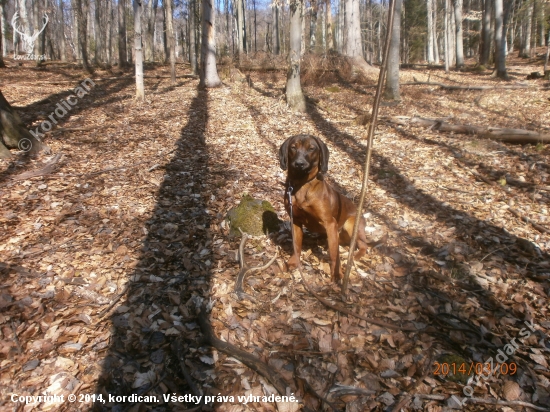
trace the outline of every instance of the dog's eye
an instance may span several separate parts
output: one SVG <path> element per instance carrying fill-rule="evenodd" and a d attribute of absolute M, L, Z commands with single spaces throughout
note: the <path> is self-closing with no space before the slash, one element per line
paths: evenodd
<path fill-rule="evenodd" d="M 290 149 L 292 151 L 296 151 L 296 147 L 295 146 L 291 146 Z"/>
<path fill-rule="evenodd" d="M 308 152 L 314 152 L 315 150 L 315 148 L 314 147 L 310 147 L 308 150 Z"/>

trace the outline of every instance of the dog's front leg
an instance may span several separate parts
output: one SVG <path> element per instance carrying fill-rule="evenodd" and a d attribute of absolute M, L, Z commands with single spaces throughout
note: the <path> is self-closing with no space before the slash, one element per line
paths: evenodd
<path fill-rule="evenodd" d="M 328 242 L 328 248 L 330 260 L 331 277 L 334 282 L 338 282 L 341 277 L 340 270 L 339 247 L 339 243 L 338 224 L 335 218 L 332 218 L 330 221 L 325 223 L 324 225 L 326 229 Z"/>
<path fill-rule="evenodd" d="M 300 259 L 302 247 L 303 235 L 303 230 L 302 226 L 294 222 L 292 226 L 293 240 L 293 253 L 290 259 L 288 260 L 286 265 L 288 270 L 292 270 L 296 268 L 300 265 Z"/>

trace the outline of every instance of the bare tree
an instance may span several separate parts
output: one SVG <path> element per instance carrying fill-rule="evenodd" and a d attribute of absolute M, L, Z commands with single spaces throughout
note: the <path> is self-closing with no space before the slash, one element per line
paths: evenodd
<path fill-rule="evenodd" d="M 325 2 L 326 22 L 327 49 L 331 50 L 335 48 L 334 41 L 333 24 L 332 19 L 331 0 L 326 0 Z"/>
<path fill-rule="evenodd" d="M 127 48 L 126 17 L 126 0 L 118 0 L 118 43 L 119 61 L 119 65 L 122 69 L 128 65 L 127 54 Z"/>
<path fill-rule="evenodd" d="M 297 112 L 306 112 L 306 102 L 301 88 L 300 73 L 301 49 L 303 10 L 303 0 L 290 0 L 290 30 L 289 65 L 286 86 L 286 98 L 288 106 Z"/>
<path fill-rule="evenodd" d="M 311 51 L 314 51 L 316 44 L 317 17 L 318 13 L 318 1 L 316 0 L 310 0 L 311 7 L 310 16 L 310 28 L 309 47 Z"/>
<path fill-rule="evenodd" d="M 495 54 L 496 72 L 496 76 L 502 78 L 507 79 L 508 77 L 506 69 L 505 60 L 505 40 L 504 31 L 503 12 L 503 0 L 494 0 L 494 7 L 495 29 Z"/>
<path fill-rule="evenodd" d="M 464 67 L 463 29 L 462 20 L 463 0 L 453 0 L 454 9 L 455 25 L 456 54 L 456 67 L 459 68 Z"/>
<path fill-rule="evenodd" d="M 280 29 L 279 24 L 280 18 L 279 14 L 280 10 L 280 6 L 278 4 L 277 0 L 274 0 L 272 5 L 273 25 L 273 34 L 272 38 L 273 46 L 273 54 L 278 55 L 280 52 Z"/>
<path fill-rule="evenodd" d="M 216 57 L 215 21 L 215 10 L 213 4 L 213 0 L 202 0 L 202 37 L 201 56 L 200 79 L 200 87 L 204 87 L 209 88 L 218 87 L 222 84 L 217 72 Z"/>
<path fill-rule="evenodd" d="M 196 0 L 190 0 L 188 5 L 189 9 L 189 59 L 191 67 L 191 71 L 194 76 L 198 73 L 198 68 L 196 52 L 196 28 L 195 30 L 196 21 L 195 4 Z"/>
<path fill-rule="evenodd" d="M 402 0 L 394 0 L 395 2 L 394 18 L 392 30 L 389 54 L 388 58 L 387 75 L 384 95 L 385 99 L 398 101 L 400 100 L 399 77 L 400 53 L 400 46 L 401 40 L 400 35 Z"/>
<path fill-rule="evenodd" d="M 434 64 L 434 41 L 433 18 L 433 4 L 434 0 L 427 0 L 427 60 L 429 64 Z"/>
<path fill-rule="evenodd" d="M 73 7 L 76 12 L 76 19 L 78 23 L 78 43 L 83 66 L 84 70 L 85 70 L 91 73 L 92 69 L 89 63 L 88 57 L 87 44 L 87 20 L 89 5 L 89 0 L 73 0 Z"/>
<path fill-rule="evenodd" d="M 136 98 L 141 101 L 145 100 L 144 86 L 143 63 L 142 29 L 141 25 L 142 9 L 143 8 L 141 0 L 133 0 L 134 20 L 134 42 L 135 64 L 136 90 Z"/>
<path fill-rule="evenodd" d="M 174 36 L 173 21 L 172 0 L 163 0 L 166 2 L 165 9 L 166 17 L 165 15 L 167 30 L 167 36 L 169 51 L 169 57 L 171 69 L 171 82 L 173 85 L 176 84 L 176 60 L 175 51 Z"/>
<path fill-rule="evenodd" d="M 483 10 L 481 32 L 480 57 L 479 61 L 481 65 L 486 66 L 489 64 L 490 55 L 491 49 L 491 24 L 492 6 L 493 0 L 483 0 Z"/>
<path fill-rule="evenodd" d="M 359 69 L 363 71 L 368 71 L 374 69 L 364 60 L 363 53 L 361 31 L 359 0 L 346 0 L 345 6 L 344 27 L 344 45 L 343 52 L 355 69 Z"/>

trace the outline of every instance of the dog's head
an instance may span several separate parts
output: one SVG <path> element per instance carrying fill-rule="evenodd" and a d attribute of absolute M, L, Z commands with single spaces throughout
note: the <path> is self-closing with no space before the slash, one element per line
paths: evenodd
<path fill-rule="evenodd" d="M 328 166 L 329 154 L 327 146 L 318 138 L 314 136 L 305 134 L 300 134 L 288 138 L 281 146 L 279 150 L 279 155 L 280 165 L 283 170 L 289 170 L 289 175 L 299 177 L 307 176 L 313 173 L 322 175 L 328 171 Z"/>

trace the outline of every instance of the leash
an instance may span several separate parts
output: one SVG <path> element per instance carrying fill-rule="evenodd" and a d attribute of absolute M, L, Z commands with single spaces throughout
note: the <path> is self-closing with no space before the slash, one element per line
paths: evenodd
<path fill-rule="evenodd" d="M 292 242 L 294 254 L 297 252 L 296 247 L 293 228 L 293 212 L 292 193 L 294 189 L 290 183 L 288 186 L 287 193 L 289 201 L 290 214 L 291 234 Z M 299 255 L 298 258 L 298 268 L 303 279 L 303 275 L 301 271 L 301 260 Z"/>

